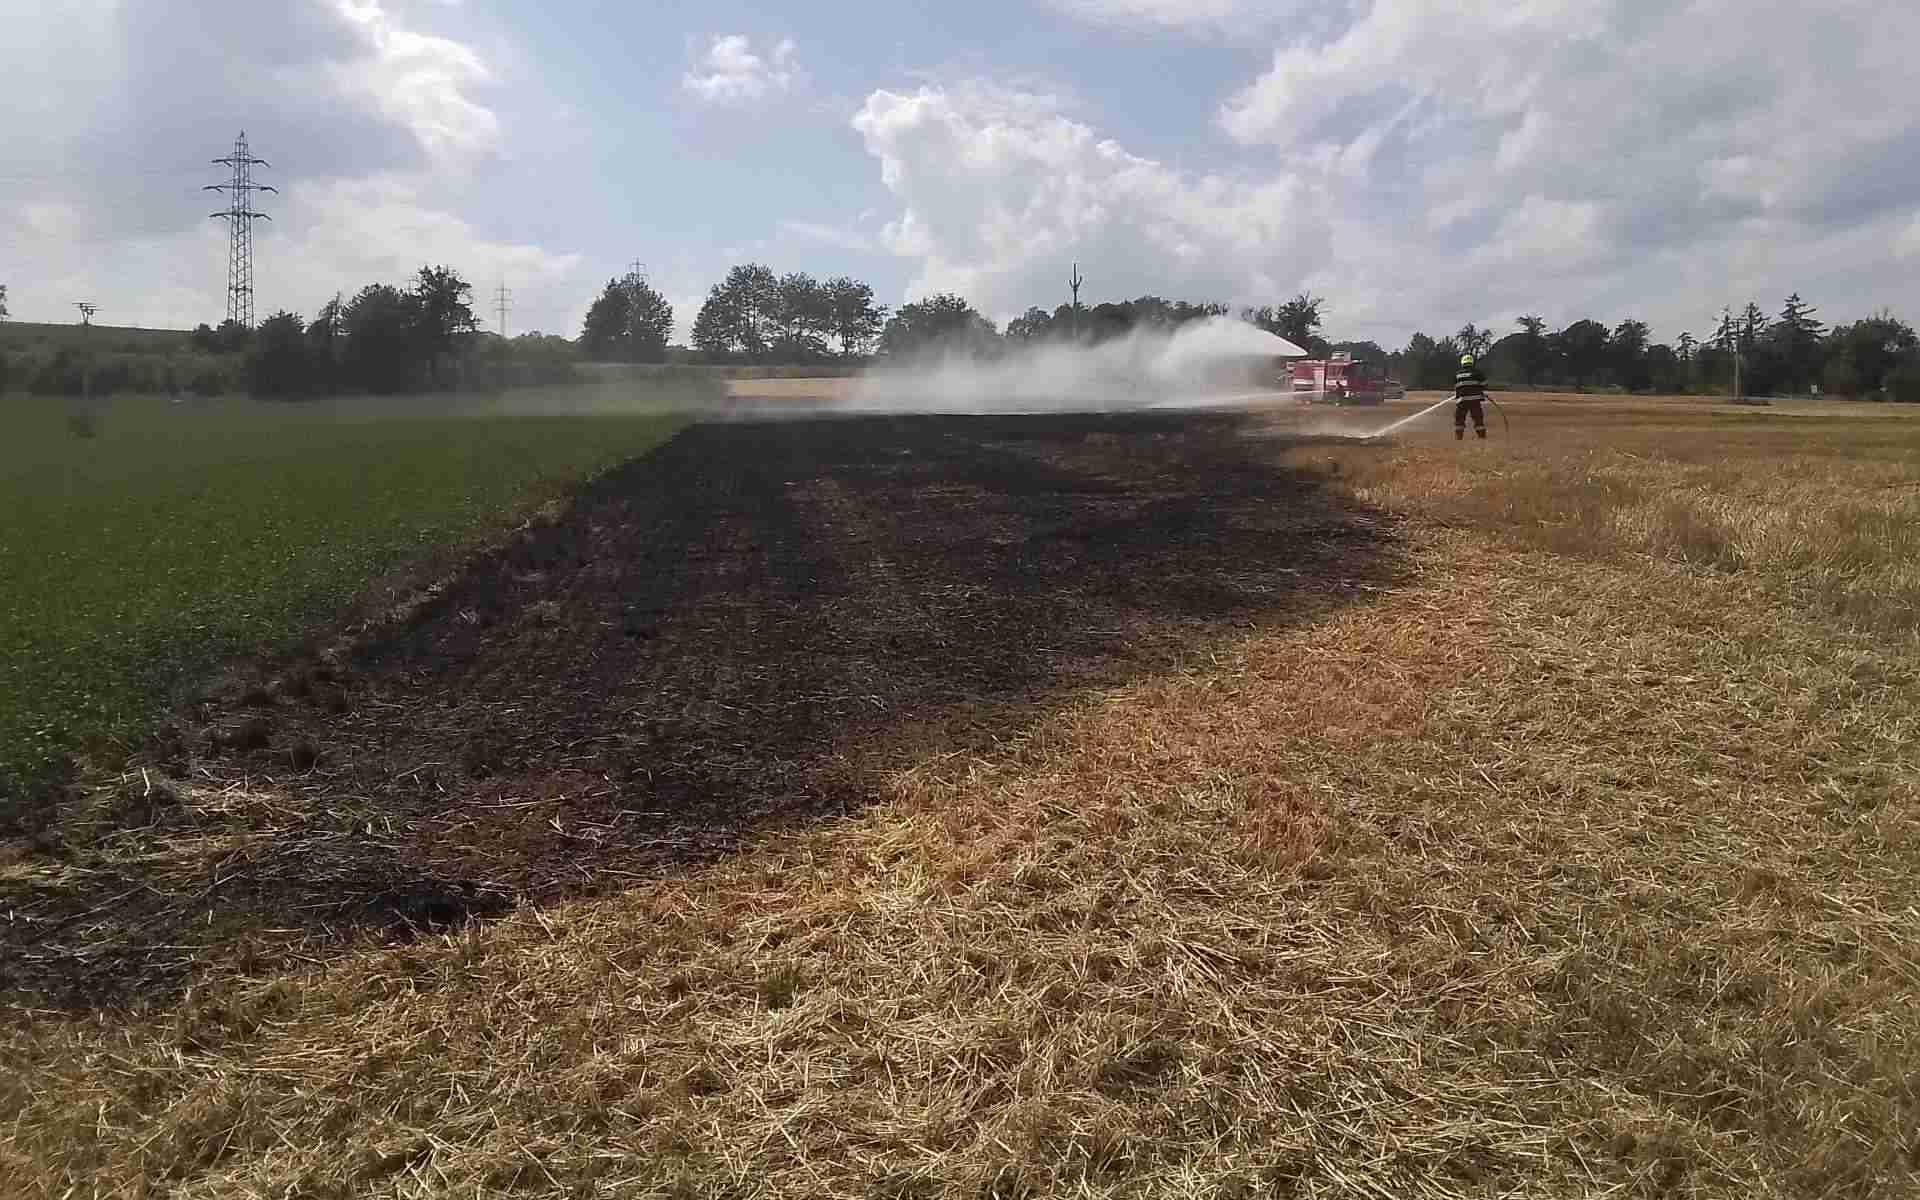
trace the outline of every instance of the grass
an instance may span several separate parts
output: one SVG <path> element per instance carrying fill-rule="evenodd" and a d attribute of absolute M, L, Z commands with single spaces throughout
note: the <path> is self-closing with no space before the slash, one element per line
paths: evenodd
<path fill-rule="evenodd" d="M 1386 457 L 1362 448 L 1318 454 L 1369 500 L 1499 532 L 1526 545 L 1577 556 L 1661 562 L 1727 574 L 1857 627 L 1902 639 L 1920 633 L 1920 424 L 1904 410 L 1845 404 L 1810 405 L 1761 418 L 1704 403 L 1583 405 L 1508 399 L 1518 421 L 1512 441 L 1497 446 L 1492 457 L 1462 457 L 1450 443 L 1411 440 Z M 1295 458 L 1313 466 L 1314 454 Z"/>
<path fill-rule="evenodd" d="M 514 393 L 509 401 L 357 401 L 295 406 L 236 401 L 173 403 L 145 398 L 118 399 L 96 411 L 97 437 L 75 437 L 68 425 L 76 404 L 15 398 L 3 402 L 8 435 L 0 457 L 0 796 L 22 796 L 49 779 L 57 758 L 136 733 L 174 694 L 232 655 L 281 644 L 344 605 L 382 573 L 493 526 L 584 476 L 651 446 L 674 427 L 655 410 L 604 416 L 538 415 L 544 403 L 580 405 L 584 395 L 570 388 L 564 394 Z"/>
<path fill-rule="evenodd" d="M 83 326 L 78 323 L 43 323 L 0 321 L 0 354 L 30 350 L 56 350 L 64 348 L 90 348 L 97 353 L 184 353 L 189 347 L 188 331 L 122 327 L 98 324 Z"/>
<path fill-rule="evenodd" d="M 396 948 L 372 948 L 286 975 L 218 981 L 161 1012 L 19 1022 L 5 1041 L 0 1161 L 27 1194 L 633 1196 L 1815 1196 L 1912 1194 L 1920 1177 L 1920 669 L 1896 601 L 1912 561 L 1885 486 L 1913 479 L 1920 425 L 1586 405 L 1514 405 L 1515 442 L 1285 450 L 1405 515 L 1415 577 L 1372 603 L 1243 636 L 1173 672 L 1078 697 L 1016 739 L 957 755 L 932 732 L 848 752 L 881 801 L 858 816 L 777 836 L 705 869 Z"/>

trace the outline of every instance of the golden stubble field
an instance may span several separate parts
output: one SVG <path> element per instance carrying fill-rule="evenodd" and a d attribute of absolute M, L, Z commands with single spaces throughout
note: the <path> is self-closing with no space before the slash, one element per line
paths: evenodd
<path fill-rule="evenodd" d="M 1895 1196 L 1920 1186 L 1920 566 L 1920 415 L 1892 409 L 1506 397 L 1513 436 L 1457 446 L 1439 422 L 1383 447 L 1274 437 L 1256 452 L 1327 482 L 1398 539 L 1404 569 L 1358 602 L 1323 606 L 1305 591 L 1291 620 L 1253 623 L 1148 676 L 1079 693 L 1013 734 L 952 749 L 935 728 L 846 753 L 875 802 L 849 816 L 765 836 L 735 855 L 611 894 L 255 978 L 236 971 L 144 1015 L 28 1015 L 8 1031 L 0 1147 L 9 1188 L 45 1195 L 1109 1196 Z"/>

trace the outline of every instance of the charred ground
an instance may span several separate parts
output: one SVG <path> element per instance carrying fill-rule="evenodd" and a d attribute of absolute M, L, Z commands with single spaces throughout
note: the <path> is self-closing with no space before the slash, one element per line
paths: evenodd
<path fill-rule="evenodd" d="M 258 969 L 369 937 L 384 938 L 612 888 L 730 850 L 750 833 L 866 804 L 884 767 L 912 750 L 981 748 L 1013 736 L 1066 697 L 1193 661 L 1237 628 L 1318 614 L 1392 583 L 1400 559 L 1386 518 L 1327 488 L 1318 470 L 1275 465 L 1274 445 L 1233 415 L 1114 415 L 866 418 L 690 427 L 662 448 L 594 481 L 563 511 L 474 562 L 409 613 L 332 654 L 291 664 L 186 711 L 115 779 L 72 797 L 29 861 L 15 863 L 0 882 L 2 992 L 17 1003 L 68 1008 L 162 1000 L 209 969 Z"/>

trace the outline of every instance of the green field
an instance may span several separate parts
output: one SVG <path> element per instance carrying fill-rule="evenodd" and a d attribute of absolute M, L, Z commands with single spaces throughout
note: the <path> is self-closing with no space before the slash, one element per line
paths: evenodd
<path fill-rule="evenodd" d="M 236 654 L 283 645 L 349 601 L 376 576 L 483 531 L 581 479 L 655 445 L 676 427 L 668 397 L 627 387 L 616 393 L 588 387 L 516 392 L 489 399 L 350 400 L 290 406 L 235 400 L 177 403 L 128 397 L 95 408 L 96 437 L 71 433 L 72 402 L 14 397 L 0 402 L 6 434 L 0 445 L 0 810 L 48 780 L 59 757 L 135 733 L 178 693 Z"/>
<path fill-rule="evenodd" d="M 100 354 L 155 354 L 186 353 L 190 348 L 188 331 L 102 325 L 60 324 L 0 321 L 0 352 L 53 351 L 70 347 L 87 347 Z"/>

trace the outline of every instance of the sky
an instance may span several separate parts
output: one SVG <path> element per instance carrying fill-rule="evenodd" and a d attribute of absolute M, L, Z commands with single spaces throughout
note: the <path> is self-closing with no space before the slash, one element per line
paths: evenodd
<path fill-rule="evenodd" d="M 674 305 L 681 342 L 709 288 L 735 263 L 866 279 L 886 305 L 955 290 L 997 321 L 1063 302 L 1077 261 L 1086 304 L 1144 295 L 1258 306 L 1305 291 L 1324 298 L 1327 334 L 1400 346 L 1415 329 L 1440 334 L 1470 322 L 1510 331 L 1516 316 L 1648 320 L 1659 339 L 1708 334 L 1721 307 L 1753 300 L 1772 313 L 1795 291 L 1833 322 L 1888 309 L 1920 321 L 1920 6 L 1909 0 L 1457 0 L 899 0 L 885 4 L 808 0 L 1 0 L 0 86 L 8 130 L 0 145 L 0 276 L 14 320 L 71 321 L 87 299 L 103 324 L 187 327 L 224 316 L 226 253 L 218 159 L 243 129 L 263 166 L 255 237 L 256 313 L 312 312 L 333 295 L 444 263 L 472 280 L 486 328 L 496 328 L 495 288 L 511 289 L 507 331 L 575 334 L 598 288 L 636 263 Z"/>

